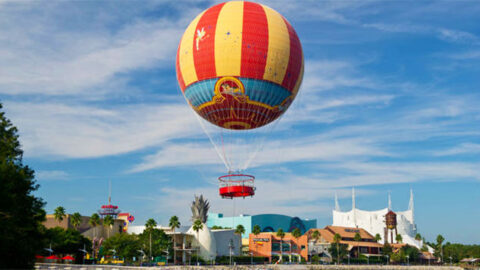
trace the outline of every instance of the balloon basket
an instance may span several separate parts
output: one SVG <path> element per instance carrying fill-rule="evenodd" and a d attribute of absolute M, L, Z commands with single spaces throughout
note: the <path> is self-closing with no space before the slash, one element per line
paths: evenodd
<path fill-rule="evenodd" d="M 239 174 L 228 174 L 230 175 L 225 175 L 218 178 L 220 183 L 219 192 L 220 196 L 225 199 L 230 199 L 242 197 L 252 197 L 255 193 L 255 188 L 254 183 L 255 177 L 251 175 Z"/>

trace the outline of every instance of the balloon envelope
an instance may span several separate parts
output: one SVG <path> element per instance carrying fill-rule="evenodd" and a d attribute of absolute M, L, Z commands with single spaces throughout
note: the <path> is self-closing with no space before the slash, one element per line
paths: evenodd
<path fill-rule="evenodd" d="M 177 77 L 181 90 L 189 104 L 202 118 L 219 127 L 236 130 L 254 129 L 265 125 L 275 120 L 286 111 L 296 96 L 303 77 L 303 53 L 299 39 L 294 29 L 284 17 L 269 7 L 251 2 L 233 1 L 216 5 L 202 12 L 188 26 L 179 44 L 176 62 Z"/>

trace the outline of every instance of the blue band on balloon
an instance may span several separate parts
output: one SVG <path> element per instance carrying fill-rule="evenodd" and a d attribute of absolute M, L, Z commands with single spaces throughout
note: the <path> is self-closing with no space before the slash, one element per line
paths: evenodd
<path fill-rule="evenodd" d="M 239 79 L 242 83 L 244 85 L 245 93 L 249 98 L 250 100 L 260 102 L 268 105 L 272 107 L 279 105 L 288 97 L 291 96 L 291 92 L 279 85 L 266 81 L 240 77 Z M 197 107 L 207 102 L 212 101 L 214 94 L 215 84 L 218 80 L 218 77 L 213 79 L 209 79 L 197 82 L 188 86 L 184 91 L 184 95 L 193 106 Z"/>

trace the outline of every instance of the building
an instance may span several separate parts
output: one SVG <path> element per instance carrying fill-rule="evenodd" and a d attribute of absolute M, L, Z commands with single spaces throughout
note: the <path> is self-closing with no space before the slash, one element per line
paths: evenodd
<path fill-rule="evenodd" d="M 316 255 L 325 261 L 331 261 L 331 256 L 328 251 L 331 244 L 335 243 L 334 238 L 335 234 L 339 234 L 341 238 L 339 244 L 347 245 L 347 251 L 351 257 L 358 257 L 358 253 L 370 256 L 381 256 L 381 250 L 383 246 L 382 244 L 376 242 L 374 236 L 362 228 L 331 226 L 327 226 L 323 229 L 311 229 L 306 233 L 308 240 L 308 257 L 310 258 Z M 319 239 L 313 238 L 314 231 L 319 231 Z M 360 237 L 360 241 L 355 241 L 354 239 L 357 232 Z"/>
<path fill-rule="evenodd" d="M 352 209 L 349 211 L 341 211 L 336 196 L 335 199 L 335 208 L 333 211 L 333 226 L 362 228 L 369 232 L 372 236 L 378 234 L 382 237 L 380 243 L 384 244 L 385 239 L 385 227 L 386 229 L 385 217 L 392 209 L 390 194 L 388 197 L 388 207 L 374 211 L 368 211 L 357 209 L 355 203 L 355 192 L 352 188 Z M 403 243 L 420 248 L 423 246 L 423 242 L 415 240 L 415 236 L 417 233 L 417 227 L 414 218 L 414 205 L 413 192 L 411 189 L 410 194 L 410 199 L 408 209 L 404 211 L 399 211 L 395 212 L 396 216 L 396 233 L 402 235 Z"/>
<path fill-rule="evenodd" d="M 251 234 L 249 236 L 249 249 L 253 256 L 259 256 L 268 258 L 269 262 L 271 262 L 275 259 L 279 259 L 282 253 L 284 258 L 284 262 L 287 258 L 289 262 L 298 262 L 302 258 L 307 261 L 308 257 L 308 236 L 305 234 L 297 238 L 293 237 L 291 233 L 285 233 L 285 235 L 282 239 L 277 236 L 275 232 L 263 232 L 257 235 Z M 282 251 L 279 249 L 282 248 Z"/>
<path fill-rule="evenodd" d="M 242 247 L 240 235 L 236 234 L 234 229 L 227 229 L 209 230 L 210 240 L 206 239 L 206 237 L 202 237 L 202 230 L 199 234 L 199 240 L 197 240 L 197 234 L 191 231 L 191 226 L 182 226 L 174 231 L 169 227 L 165 227 L 158 224 L 156 228 L 164 231 L 168 235 L 175 238 L 176 262 L 180 262 L 184 264 L 187 264 L 191 258 L 191 256 L 196 254 L 199 245 L 202 246 L 211 246 L 210 243 L 204 243 L 207 241 L 214 241 L 213 245 L 216 257 L 223 256 L 229 256 L 231 252 L 233 256 L 241 255 L 241 247 Z M 145 230 L 145 226 L 140 225 L 138 226 L 129 226 L 127 232 L 131 234 L 140 234 Z"/>
<path fill-rule="evenodd" d="M 107 228 L 100 224 L 95 227 L 90 226 L 89 223 L 90 217 L 82 216 L 80 225 L 76 228 L 72 225 L 71 220 L 71 215 L 67 213 L 64 217 L 62 221 L 56 220 L 54 214 L 46 214 L 46 220 L 42 223 L 47 229 L 51 228 L 60 227 L 64 229 L 68 229 L 69 228 L 78 230 L 82 235 L 90 239 L 97 238 L 107 238 L 107 235 L 112 236 L 123 231 L 125 222 L 121 219 L 115 219 L 112 228 Z"/>
<path fill-rule="evenodd" d="M 297 217 L 292 217 L 284 215 L 272 214 L 249 215 L 243 214 L 233 217 L 225 217 L 220 213 L 209 213 L 207 221 L 207 226 L 210 227 L 216 226 L 226 228 L 231 228 L 235 229 L 238 225 L 243 225 L 245 232 L 242 236 L 242 238 L 248 239 L 251 232 L 255 225 L 259 225 L 263 233 L 264 232 L 275 232 L 281 228 L 286 232 L 290 232 L 297 228 L 304 234 L 307 231 L 312 228 L 316 228 L 317 224 L 316 219 L 310 220 L 307 219 L 303 220 Z"/>

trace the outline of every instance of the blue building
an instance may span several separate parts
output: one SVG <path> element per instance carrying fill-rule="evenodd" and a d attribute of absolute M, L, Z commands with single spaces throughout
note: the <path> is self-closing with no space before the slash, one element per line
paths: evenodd
<path fill-rule="evenodd" d="M 298 228 L 301 232 L 303 234 L 310 229 L 318 227 L 316 219 L 310 220 L 303 220 L 297 217 L 292 217 L 284 215 L 272 214 L 247 215 L 243 214 L 239 216 L 231 217 L 224 217 L 222 213 L 208 213 L 207 226 L 209 227 L 218 226 L 223 227 L 236 228 L 236 226 L 241 224 L 245 228 L 245 232 L 242 236 L 242 238 L 248 238 L 254 226 L 258 224 L 263 232 L 274 232 L 281 228 L 286 232 L 290 232 L 296 228 Z"/>

